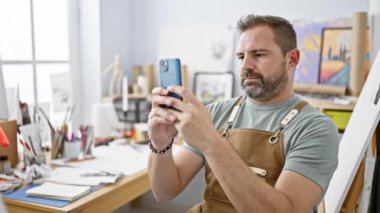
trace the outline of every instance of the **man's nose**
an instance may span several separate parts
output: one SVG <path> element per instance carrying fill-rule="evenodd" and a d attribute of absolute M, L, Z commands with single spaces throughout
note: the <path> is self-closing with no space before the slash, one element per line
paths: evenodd
<path fill-rule="evenodd" d="M 253 70 L 255 66 L 255 62 L 253 58 L 249 57 L 245 57 L 242 62 L 241 67 L 244 70 Z"/>

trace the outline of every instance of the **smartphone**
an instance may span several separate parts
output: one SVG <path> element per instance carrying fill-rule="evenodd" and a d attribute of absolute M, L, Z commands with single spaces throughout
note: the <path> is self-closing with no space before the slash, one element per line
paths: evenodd
<path fill-rule="evenodd" d="M 166 88 L 172 85 L 182 85 L 181 68 L 181 63 L 179 59 L 177 58 L 172 58 L 168 59 L 164 59 L 160 60 L 159 64 L 160 76 L 160 86 L 164 88 Z M 169 92 L 169 96 L 175 97 L 176 98 L 182 100 L 181 96 L 175 93 L 171 92 Z M 168 107 L 173 109 L 175 109 L 172 107 Z"/>
<path fill-rule="evenodd" d="M 160 86 L 164 88 L 166 88 L 172 85 L 182 85 L 181 68 L 181 63 L 179 59 L 177 58 L 174 58 L 170 59 L 164 59 L 160 60 L 159 64 L 160 68 Z M 180 95 L 171 92 L 169 95 L 178 99 L 182 100 L 182 98 Z"/>

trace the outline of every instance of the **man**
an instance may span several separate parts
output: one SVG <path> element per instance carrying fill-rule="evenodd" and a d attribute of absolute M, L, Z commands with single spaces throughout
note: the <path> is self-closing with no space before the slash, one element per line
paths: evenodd
<path fill-rule="evenodd" d="M 236 54 L 240 64 L 241 86 L 245 92 L 244 96 L 204 107 L 189 90 L 179 86 L 172 86 L 167 89 L 155 88 L 152 94 L 152 108 L 148 122 L 152 153 L 149 162 L 149 173 L 154 196 L 159 201 L 170 200 L 180 193 L 204 165 L 206 169 L 206 186 L 203 202 L 192 208 L 189 212 L 307 212 L 313 211 L 322 199 L 337 165 L 338 141 L 337 128 L 330 119 L 295 95 L 293 88 L 294 71 L 301 55 L 296 47 L 296 36 L 291 24 L 286 20 L 279 17 L 248 15 L 238 22 L 240 36 Z M 177 133 L 186 141 L 184 148 L 172 152 L 171 146 Z M 177 93 L 183 97 L 183 101 L 168 96 L 169 91 Z M 172 106 L 180 111 L 160 107 L 160 105 Z"/>

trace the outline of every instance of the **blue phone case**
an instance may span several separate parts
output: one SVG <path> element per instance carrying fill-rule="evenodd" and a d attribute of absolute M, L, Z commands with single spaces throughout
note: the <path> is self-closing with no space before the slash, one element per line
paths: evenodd
<path fill-rule="evenodd" d="M 164 88 L 167 88 L 168 86 L 175 85 L 182 85 L 181 68 L 181 64 L 179 59 L 177 58 L 174 58 L 170 59 L 164 59 L 160 60 L 160 65 L 159 63 L 160 71 L 160 86 Z M 169 95 L 178 99 L 182 100 L 181 96 L 175 93 L 170 92 Z"/>

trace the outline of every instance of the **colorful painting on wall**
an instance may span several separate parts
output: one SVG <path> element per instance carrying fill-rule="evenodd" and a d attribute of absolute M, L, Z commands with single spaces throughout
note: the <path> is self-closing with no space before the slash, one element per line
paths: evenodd
<path fill-rule="evenodd" d="M 337 18 L 337 19 L 322 21 L 311 21 L 299 20 L 291 21 L 297 34 L 297 46 L 301 53 L 300 61 L 296 68 L 295 77 L 295 82 L 298 83 L 317 84 L 319 80 L 319 72 L 320 56 L 322 35 L 323 29 L 327 27 L 341 27 L 350 25 L 350 18 Z"/>
<path fill-rule="evenodd" d="M 349 87 L 350 65 L 351 50 L 352 36 L 352 28 L 326 28 L 323 30 L 322 43 L 322 48 L 320 58 L 319 79 L 319 83 L 323 84 L 343 86 Z M 366 73 L 368 73 L 369 67 L 369 37 L 367 36 L 366 54 L 365 67 Z"/>

